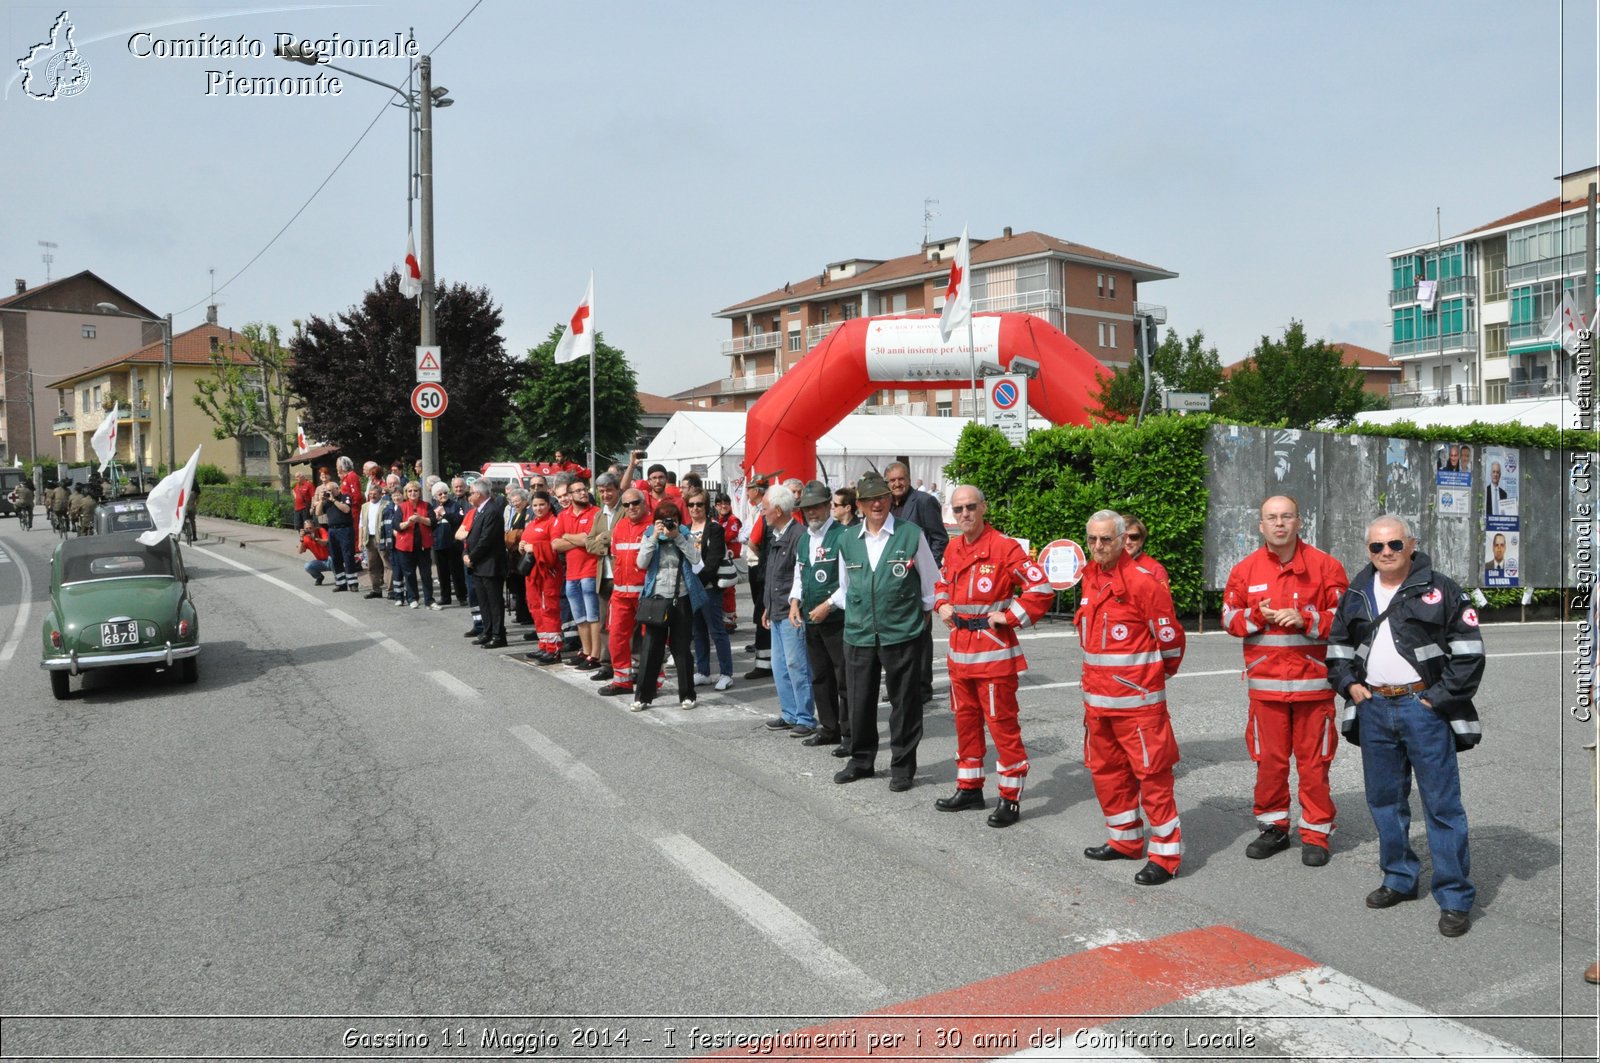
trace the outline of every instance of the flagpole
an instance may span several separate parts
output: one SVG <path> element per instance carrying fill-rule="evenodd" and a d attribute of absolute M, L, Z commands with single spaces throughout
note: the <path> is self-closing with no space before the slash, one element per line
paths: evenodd
<path fill-rule="evenodd" d="M 597 346 L 597 342 L 592 342 L 590 346 L 589 369 L 589 406 L 590 428 L 588 462 L 591 478 L 595 475 L 597 453 L 595 399 L 595 373 Z"/>
<path fill-rule="evenodd" d="M 969 308 L 967 316 L 967 334 L 969 350 L 969 372 L 973 405 L 973 423 L 986 423 L 986 417 L 980 417 L 978 388 L 976 382 L 976 369 L 974 329 L 972 313 Z M 970 272 L 970 263 L 967 268 Z"/>

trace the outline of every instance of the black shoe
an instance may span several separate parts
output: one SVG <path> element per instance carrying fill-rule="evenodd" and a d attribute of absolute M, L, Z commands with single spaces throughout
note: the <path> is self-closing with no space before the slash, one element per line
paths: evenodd
<path fill-rule="evenodd" d="M 771 669 L 757 667 L 745 674 L 744 678 L 748 680 L 757 680 L 770 677 L 774 674 Z"/>
<path fill-rule="evenodd" d="M 1367 907 L 1374 909 L 1386 909 L 1403 902 L 1416 900 L 1418 895 L 1415 890 L 1408 893 L 1403 893 L 1392 889 L 1386 886 L 1381 886 L 1368 894 L 1365 901 Z"/>
<path fill-rule="evenodd" d="M 336 585 L 333 590 L 334 593 L 346 592 L 349 588 L 345 586 L 341 585 Z"/>
<path fill-rule="evenodd" d="M 539 637 L 538 632 L 534 631 L 524 633 L 521 637 L 523 641 L 537 641 Z"/>
<path fill-rule="evenodd" d="M 481 628 L 473 628 L 462 634 L 464 638 L 481 639 L 483 633 Z"/>
<path fill-rule="evenodd" d="M 561 659 L 558 654 L 551 652 L 541 651 L 528 656 L 540 666 L 554 666 L 561 664 Z"/>
<path fill-rule="evenodd" d="M 599 670 L 592 674 L 590 677 L 592 681 L 600 682 L 604 682 L 612 680 L 615 674 L 613 668 L 607 664 L 602 664 Z"/>
<path fill-rule="evenodd" d="M 814 747 L 826 745 L 836 745 L 839 741 L 839 735 L 818 729 L 803 740 L 802 745 L 809 747 Z"/>
<path fill-rule="evenodd" d="M 1310 867 L 1320 867 L 1327 864 L 1331 855 L 1328 848 L 1311 844 L 1302 843 L 1302 865 Z"/>
<path fill-rule="evenodd" d="M 1469 931 L 1471 924 L 1469 912 L 1465 911 L 1444 909 L 1441 913 L 1438 923 L 1440 935 L 1453 938 L 1463 936 Z"/>
<path fill-rule="evenodd" d="M 982 789 L 976 788 L 972 789 L 958 788 L 952 795 L 936 799 L 934 805 L 937 810 L 948 812 L 955 812 L 970 809 L 980 809 L 986 807 L 986 801 Z"/>
<path fill-rule="evenodd" d="M 996 810 L 987 817 L 988 826 L 998 828 L 1004 828 L 1014 824 L 1020 820 L 1020 802 L 1001 798 L 997 804 Z"/>
<path fill-rule="evenodd" d="M 744 647 L 742 652 L 748 654 L 753 654 L 757 652 L 757 647 L 753 643 Z"/>
<path fill-rule="evenodd" d="M 815 728 L 803 725 L 799 725 L 790 729 L 789 736 L 793 738 L 807 739 L 816 733 Z"/>
<path fill-rule="evenodd" d="M 480 635 L 472 640 L 472 645 L 479 646 L 483 646 L 490 640 L 488 636 L 480 633 Z"/>
<path fill-rule="evenodd" d="M 368 591 L 363 596 L 363 600 L 379 599 L 383 597 L 383 593 L 379 591 Z"/>
<path fill-rule="evenodd" d="M 850 764 L 834 774 L 833 781 L 839 784 L 849 783 L 860 779 L 873 777 L 876 773 L 872 767 L 864 768 L 854 764 Z"/>
<path fill-rule="evenodd" d="M 601 667 L 601 663 L 595 658 L 584 656 L 580 656 L 569 661 L 569 666 L 579 671 L 591 672 Z"/>
<path fill-rule="evenodd" d="M 790 730 L 795 726 L 787 721 L 783 720 L 781 716 L 767 721 L 765 726 L 769 729 L 776 730 Z"/>
<path fill-rule="evenodd" d="M 891 778 L 888 789 L 892 792 L 902 792 L 907 791 L 912 788 L 914 781 L 913 777 L 909 776 L 898 776 Z"/>
<path fill-rule="evenodd" d="M 493 639 L 482 644 L 485 649 L 504 648 L 510 645 L 505 637 L 501 636 Z"/>
<path fill-rule="evenodd" d="M 597 690 L 599 695 L 605 697 L 631 695 L 635 692 L 631 686 L 620 686 L 614 683 L 609 683 Z"/>
<path fill-rule="evenodd" d="M 848 758 L 852 756 L 852 750 L 848 744 L 840 744 L 831 751 L 832 755 L 837 758 Z"/>
<path fill-rule="evenodd" d="M 1247 858 L 1258 860 L 1267 858 L 1290 847 L 1290 839 L 1285 831 L 1272 828 L 1262 830 L 1258 837 L 1247 846 L 1246 853 Z"/>
<path fill-rule="evenodd" d="M 1136 855 L 1130 855 L 1116 849 L 1108 843 L 1083 849 L 1084 856 L 1092 860 L 1101 861 L 1130 860 L 1137 860 L 1141 858 Z"/>
<path fill-rule="evenodd" d="M 1140 885 L 1159 885 L 1171 881 L 1175 874 L 1151 861 L 1146 863 L 1145 867 L 1135 874 L 1134 881 Z"/>

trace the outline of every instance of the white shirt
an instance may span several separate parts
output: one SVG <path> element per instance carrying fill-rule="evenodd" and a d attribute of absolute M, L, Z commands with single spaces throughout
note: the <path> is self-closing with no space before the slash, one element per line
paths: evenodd
<path fill-rule="evenodd" d="M 1389 620 L 1385 617 L 1374 638 L 1368 658 L 1366 671 L 1367 685 L 1401 686 L 1420 682 L 1422 678 L 1396 649 Z M 1373 579 L 1374 606 L 1380 614 L 1390 605 L 1400 587 L 1386 588 L 1380 579 Z"/>
<path fill-rule="evenodd" d="M 919 535 L 919 543 L 915 560 L 915 565 L 921 585 L 922 605 L 925 612 L 933 608 L 938 569 L 925 535 Z M 884 524 L 876 534 L 869 531 L 863 521 L 861 534 L 866 543 L 869 565 L 875 571 L 887 543 L 895 528 L 895 519 L 892 513 L 886 517 Z M 835 609 L 844 609 L 848 587 L 848 570 L 842 563 L 839 567 L 840 587 L 829 599 Z"/>
<path fill-rule="evenodd" d="M 807 523 L 805 530 L 808 537 L 807 549 L 813 557 L 822 548 L 828 529 L 836 523 L 830 515 L 818 530 L 812 530 Z M 802 587 L 802 577 L 805 555 L 797 556 L 793 577 L 792 588 L 789 597 L 793 600 L 803 600 Z"/>

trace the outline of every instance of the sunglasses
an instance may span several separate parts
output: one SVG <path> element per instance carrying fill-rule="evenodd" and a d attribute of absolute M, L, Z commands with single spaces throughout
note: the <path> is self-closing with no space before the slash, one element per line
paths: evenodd
<path fill-rule="evenodd" d="M 963 505 L 952 505 L 951 509 L 954 514 L 962 514 L 968 512 L 974 512 L 979 508 L 977 503 Z"/>
<path fill-rule="evenodd" d="M 626 500 L 622 503 L 627 507 L 637 506 L 641 506 L 644 504 L 643 500 L 637 499 L 633 500 Z"/>
<path fill-rule="evenodd" d="M 1119 537 L 1114 535 L 1106 536 L 1086 535 L 1086 541 L 1091 544 L 1107 544 L 1114 543 Z"/>
<path fill-rule="evenodd" d="M 1382 553 L 1385 548 L 1394 553 L 1400 553 L 1404 547 L 1404 541 L 1400 539 L 1395 539 L 1384 542 L 1368 542 L 1367 547 L 1371 555 L 1378 555 Z"/>
<path fill-rule="evenodd" d="M 1137 542 L 1143 541 L 1146 537 L 1142 534 L 1138 533 L 1126 533 L 1125 537 L 1128 541 Z"/>
<path fill-rule="evenodd" d="M 706 503 L 702 502 L 687 502 L 686 504 L 687 508 L 699 508 L 703 509 L 706 508 Z"/>

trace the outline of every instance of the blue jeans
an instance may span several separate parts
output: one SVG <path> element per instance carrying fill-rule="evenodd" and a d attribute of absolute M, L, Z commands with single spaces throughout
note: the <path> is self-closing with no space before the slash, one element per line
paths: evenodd
<path fill-rule="evenodd" d="M 313 558 L 304 563 L 304 570 L 315 579 L 316 584 L 320 586 L 323 582 L 323 574 L 330 570 L 330 563 L 324 559 Z"/>
<path fill-rule="evenodd" d="M 1367 801 L 1379 835 L 1379 859 L 1384 885 L 1403 894 L 1418 890 L 1420 863 L 1409 842 L 1411 777 L 1414 773 L 1422 801 L 1433 870 L 1431 892 L 1441 909 L 1470 911 L 1475 901 L 1475 888 L 1471 882 L 1467 819 L 1461 797 L 1459 772 L 1453 736 L 1448 722 L 1423 705 L 1415 693 L 1396 698 L 1376 696 L 1358 705 L 1359 737 Z"/>
<path fill-rule="evenodd" d="M 808 653 L 804 628 L 797 628 L 791 624 L 786 615 L 772 617 L 772 665 L 782 719 L 796 726 L 815 727 L 816 722 L 813 707 L 813 696 Z"/>
<path fill-rule="evenodd" d="M 565 581 L 565 595 L 574 621 L 578 623 L 597 623 L 600 619 L 600 611 L 597 590 L 597 579 L 592 577 L 577 579 L 570 579 Z"/>
<path fill-rule="evenodd" d="M 419 583 L 424 605 L 433 605 L 431 551 L 423 549 L 412 552 L 395 551 L 393 556 L 398 565 L 403 583 L 403 600 L 408 603 L 417 601 L 419 592 Z"/>
<path fill-rule="evenodd" d="M 731 677 L 733 670 L 731 646 L 723 621 L 722 606 L 722 597 L 719 591 L 702 610 L 695 612 L 693 619 L 693 640 L 696 671 L 703 675 L 712 675 L 710 664 L 710 649 L 714 646 L 721 675 Z"/>

